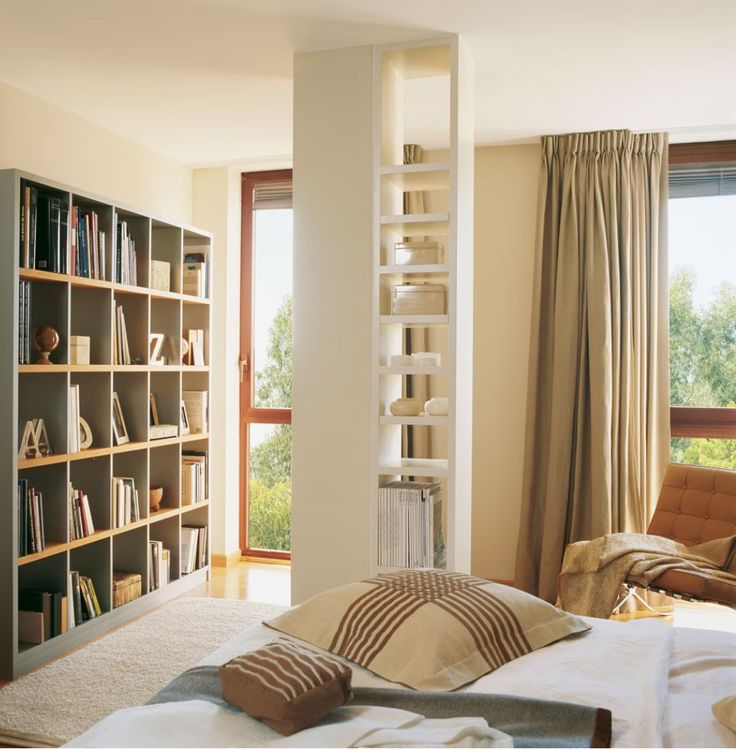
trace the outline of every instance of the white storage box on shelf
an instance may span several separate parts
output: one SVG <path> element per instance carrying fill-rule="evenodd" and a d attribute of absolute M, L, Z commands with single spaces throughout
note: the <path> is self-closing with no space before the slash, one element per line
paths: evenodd
<path fill-rule="evenodd" d="M 407 241 L 394 243 L 394 263 L 397 265 L 413 265 L 438 264 L 442 263 L 442 248 L 438 241 L 430 241 L 411 240 Z"/>
<path fill-rule="evenodd" d="M 405 284 L 394 286 L 392 293 L 392 315 L 420 315 L 445 314 L 447 309 L 447 287 L 442 284 Z"/>

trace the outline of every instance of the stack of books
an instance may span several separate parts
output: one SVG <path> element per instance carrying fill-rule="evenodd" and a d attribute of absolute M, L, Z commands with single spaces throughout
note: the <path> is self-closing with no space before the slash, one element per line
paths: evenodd
<path fill-rule="evenodd" d="M 128 477 L 112 477 L 112 528 L 119 528 L 140 520 L 140 508 L 138 491 L 135 486 L 135 479 Z"/>
<path fill-rule="evenodd" d="M 170 550 L 163 547 L 163 542 L 152 539 L 149 543 L 149 572 L 148 577 L 150 590 L 157 590 L 170 582 Z"/>
<path fill-rule="evenodd" d="M 203 452 L 182 451 L 181 478 L 181 494 L 182 504 L 187 505 L 203 501 L 207 498 L 206 494 L 207 478 L 207 454 Z"/>
<path fill-rule="evenodd" d="M 45 550 L 46 546 L 43 514 L 43 499 L 42 494 L 29 485 L 27 479 L 18 479 L 18 530 L 19 536 L 18 541 L 19 557 Z"/>
<path fill-rule="evenodd" d="M 69 396 L 67 401 L 68 413 L 68 453 L 75 453 L 80 451 L 80 417 L 79 394 L 79 384 L 69 385 Z"/>
<path fill-rule="evenodd" d="M 378 534 L 378 565 L 405 568 L 429 568 L 435 566 L 435 507 L 441 508 L 441 484 L 437 483 L 409 481 L 394 481 L 379 489 Z"/>
<path fill-rule="evenodd" d="M 203 298 L 208 296 L 209 280 L 209 266 L 207 258 L 209 246 L 196 247 L 192 246 L 187 248 L 183 266 L 183 293 Z"/>
<path fill-rule="evenodd" d="M 31 364 L 30 341 L 30 335 L 31 327 L 30 323 L 31 315 L 31 281 L 19 280 L 19 296 L 18 363 L 21 364 Z"/>
<path fill-rule="evenodd" d="M 188 574 L 205 566 L 207 562 L 207 526 L 182 526 L 181 531 L 181 574 Z"/>
<path fill-rule="evenodd" d="M 75 489 L 70 482 L 69 487 L 69 536 L 70 540 L 75 540 L 87 537 L 94 533 L 95 529 L 88 497 L 82 490 Z"/>
<path fill-rule="evenodd" d="M 129 233 L 127 223 L 125 220 L 117 222 L 117 245 L 114 252 L 113 273 L 113 282 L 130 285 L 138 285 L 137 272 L 137 257 L 135 247 L 135 241 Z"/>
<path fill-rule="evenodd" d="M 118 365 L 129 365 L 132 363 L 127 333 L 127 329 L 123 307 L 117 303 L 115 304 L 114 327 L 114 341 L 113 364 Z"/>
<path fill-rule="evenodd" d="M 18 594 L 18 639 L 22 642 L 34 644 L 38 644 L 67 631 L 69 626 L 68 597 L 59 592 L 54 592 L 32 589 L 21 589 Z"/>
<path fill-rule="evenodd" d="M 99 215 L 93 210 L 81 211 L 77 206 L 73 206 L 71 218 L 72 224 L 71 241 L 69 249 L 70 257 L 68 265 L 68 272 L 72 275 L 88 278 L 106 280 L 105 232 L 99 229 Z"/>
<path fill-rule="evenodd" d="M 102 612 L 92 578 L 88 576 L 81 575 L 78 571 L 72 570 L 69 574 L 67 595 L 71 602 L 69 616 L 69 626 L 73 627 L 100 616 Z"/>
<path fill-rule="evenodd" d="M 184 402 L 189 423 L 190 433 L 208 433 L 208 391 L 182 391 L 182 398 Z"/>
<path fill-rule="evenodd" d="M 68 244 L 67 239 L 69 216 L 69 205 L 58 195 L 46 192 L 28 184 L 24 181 L 21 187 L 22 196 L 20 211 L 20 267 L 64 273 L 69 272 Z"/>

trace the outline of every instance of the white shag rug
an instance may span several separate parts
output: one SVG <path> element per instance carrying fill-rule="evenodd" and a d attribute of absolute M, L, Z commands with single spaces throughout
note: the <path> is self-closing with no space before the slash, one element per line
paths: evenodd
<path fill-rule="evenodd" d="M 247 626 L 269 618 L 284 610 L 281 606 L 229 599 L 191 597 L 178 599 L 47 665 L 16 680 L 0 689 L 0 742 L 23 746 L 59 746 L 85 731 L 93 724 L 118 709 L 142 704 L 180 673 L 194 666 L 208 654 Z"/>

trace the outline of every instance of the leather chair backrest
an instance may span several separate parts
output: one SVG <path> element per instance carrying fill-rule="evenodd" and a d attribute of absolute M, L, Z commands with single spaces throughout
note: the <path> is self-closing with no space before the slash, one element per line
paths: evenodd
<path fill-rule="evenodd" d="M 666 470 L 656 509 L 646 533 L 667 537 L 687 545 L 692 545 L 736 534 L 736 471 L 707 467 L 678 464 L 669 464 Z"/>

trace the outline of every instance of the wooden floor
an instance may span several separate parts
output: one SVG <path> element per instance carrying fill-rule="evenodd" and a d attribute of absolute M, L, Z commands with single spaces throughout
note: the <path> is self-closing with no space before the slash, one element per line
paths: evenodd
<path fill-rule="evenodd" d="M 241 562 L 230 567 L 213 567 L 210 580 L 186 593 L 185 596 L 195 596 L 237 599 L 282 605 L 290 605 L 290 586 L 291 566 L 282 564 L 249 562 Z"/>

